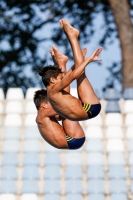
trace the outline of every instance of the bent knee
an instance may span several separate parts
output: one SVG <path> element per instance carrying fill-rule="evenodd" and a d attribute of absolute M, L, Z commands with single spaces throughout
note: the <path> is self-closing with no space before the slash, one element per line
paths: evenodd
<path fill-rule="evenodd" d="M 91 105 L 91 106 L 88 112 L 89 119 L 96 117 L 100 112 L 101 110 L 101 104 L 99 103 L 100 104 L 95 104 Z"/>

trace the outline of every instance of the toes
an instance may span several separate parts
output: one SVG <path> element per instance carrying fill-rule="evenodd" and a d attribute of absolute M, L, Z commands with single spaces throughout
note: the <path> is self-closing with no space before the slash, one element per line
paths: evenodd
<path fill-rule="evenodd" d="M 54 51 L 52 49 L 51 54 L 53 57 L 54 55 Z"/>
<path fill-rule="evenodd" d="M 53 52 L 55 49 L 55 45 L 53 45 L 52 48 Z"/>
<path fill-rule="evenodd" d="M 59 20 L 60 26 L 62 28 L 63 28 L 63 24 L 62 20 Z"/>
<path fill-rule="evenodd" d="M 62 22 L 63 21 L 65 23 L 67 23 L 67 20 L 63 18 Z"/>
<path fill-rule="evenodd" d="M 59 52 L 58 48 L 54 45 L 52 47 L 53 51 Z"/>
<path fill-rule="evenodd" d="M 52 54 L 52 49 L 49 50 L 50 54 Z"/>
<path fill-rule="evenodd" d="M 54 48 L 52 49 L 56 49 L 56 46 L 55 45 L 51 46 Z"/>

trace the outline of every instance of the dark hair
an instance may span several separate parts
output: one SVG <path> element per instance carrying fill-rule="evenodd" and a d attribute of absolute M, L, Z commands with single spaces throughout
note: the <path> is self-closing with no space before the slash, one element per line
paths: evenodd
<path fill-rule="evenodd" d="M 40 107 L 41 103 L 45 102 L 46 104 L 48 102 L 47 97 L 47 90 L 43 89 L 39 90 L 34 93 L 34 98 L 33 98 L 35 105 L 37 109 L 37 111 Z"/>
<path fill-rule="evenodd" d="M 50 78 L 52 77 L 56 79 L 59 74 L 62 73 L 61 69 L 57 67 L 54 65 L 50 65 L 48 66 L 47 66 L 43 68 L 41 68 L 38 72 L 39 75 L 42 76 L 42 81 L 46 88 L 50 83 Z"/>

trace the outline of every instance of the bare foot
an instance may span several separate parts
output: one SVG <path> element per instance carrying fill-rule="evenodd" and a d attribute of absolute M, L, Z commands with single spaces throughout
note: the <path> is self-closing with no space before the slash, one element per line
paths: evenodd
<path fill-rule="evenodd" d="M 53 49 L 51 48 L 49 51 L 50 53 L 55 66 L 58 67 L 59 67 L 55 57 Z"/>
<path fill-rule="evenodd" d="M 59 20 L 61 28 L 63 29 L 65 34 L 66 34 L 69 39 L 71 39 L 78 38 L 79 34 L 79 31 L 73 27 L 68 23 L 66 19 L 63 19 Z"/>
<path fill-rule="evenodd" d="M 50 52 L 53 59 L 54 56 L 54 58 L 53 62 L 55 59 L 56 65 L 57 63 L 59 67 L 64 69 L 65 66 L 66 68 L 66 64 L 68 60 L 68 57 L 62 54 L 61 53 L 55 45 L 54 44 L 51 50 L 50 48 Z"/>

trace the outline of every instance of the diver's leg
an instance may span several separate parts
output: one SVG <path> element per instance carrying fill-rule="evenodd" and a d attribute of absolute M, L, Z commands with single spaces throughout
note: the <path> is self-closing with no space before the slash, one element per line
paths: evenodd
<path fill-rule="evenodd" d="M 75 64 L 75 68 L 79 66 L 84 60 L 84 57 L 78 41 L 79 31 L 71 26 L 65 19 L 61 19 L 63 20 L 60 20 L 60 24 L 69 40 L 73 53 L 74 62 Z M 100 103 L 98 98 L 95 93 L 90 83 L 85 74 L 85 72 L 83 72 L 79 78 L 78 76 L 77 83 L 77 89 L 79 97 L 79 99 L 82 101 L 80 102 L 91 104 L 98 104 Z"/>

